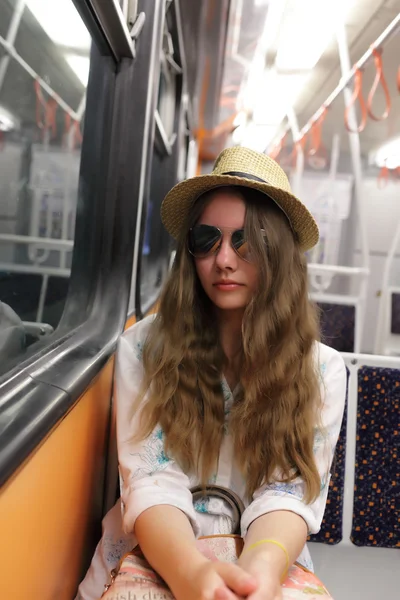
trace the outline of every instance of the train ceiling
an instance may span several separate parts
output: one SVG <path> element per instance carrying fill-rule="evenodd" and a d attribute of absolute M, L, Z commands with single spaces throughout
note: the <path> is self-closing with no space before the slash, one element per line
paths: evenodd
<path fill-rule="evenodd" d="M 341 78 L 340 63 L 334 23 L 342 15 L 347 37 L 351 66 L 361 57 L 400 12 L 400 0 L 285 0 L 230 0 L 224 69 L 220 81 L 220 112 L 210 111 L 199 118 L 207 125 L 208 138 L 203 141 L 203 159 L 211 159 L 227 141 L 228 132 L 241 122 L 234 135 L 234 141 L 262 150 L 270 147 L 287 127 L 286 111 L 289 106 L 293 107 L 300 129 L 307 123 L 338 84 Z M 400 66 L 400 37 L 394 34 L 383 46 L 383 71 L 387 81 L 391 100 L 391 110 L 388 118 L 380 123 L 369 118 L 364 131 L 360 135 L 362 154 L 366 157 L 388 140 L 400 135 L 400 92 L 398 88 L 398 70 Z M 341 93 L 328 110 L 322 129 L 322 140 L 329 154 L 334 133 L 341 135 L 341 152 L 348 153 L 348 139 L 344 125 L 344 99 Z M 363 71 L 363 94 L 366 99 L 375 77 L 376 69 L 372 58 Z M 372 104 L 376 115 L 384 113 L 385 105 L 383 91 L 379 87 Z M 203 59 L 203 67 L 200 71 L 199 94 L 207 94 L 207 73 L 204 68 L 207 52 L 205 48 Z M 225 0 L 209 0 L 210 6 L 222 6 Z M 210 36 L 206 45 L 216 56 Z M 208 78 L 218 80 L 214 71 Z M 284 142 L 290 147 L 291 135 Z M 200 126 L 200 142 L 204 132 Z"/>
<path fill-rule="evenodd" d="M 280 138 L 280 132 L 287 128 L 286 109 L 292 105 L 301 129 L 324 101 L 341 79 L 339 56 L 332 23 L 342 9 L 346 26 L 351 64 L 358 60 L 400 11 L 400 0 L 204 0 L 193 5 L 193 0 L 179 0 L 181 10 L 188 68 L 188 84 L 194 107 L 193 129 L 200 142 L 200 155 L 203 160 L 212 160 L 225 145 L 231 142 L 230 135 L 235 128 L 234 141 L 263 150 Z M 66 12 L 54 19 L 50 10 L 40 12 L 44 0 L 0 0 L 0 35 L 4 41 L 10 33 L 10 26 L 16 7 L 26 5 L 13 45 L 20 56 L 30 67 L 44 78 L 71 110 L 72 115 L 77 114 L 84 98 L 88 71 L 90 38 L 75 13 L 75 27 L 71 26 L 74 10 L 72 0 L 56 4 L 59 11 L 63 5 Z M 34 80 L 15 59 L 10 59 L 3 74 L 5 48 L 0 44 L 0 105 L 2 117 L 6 120 L 8 114 L 24 124 L 24 131 L 37 131 L 41 102 Z M 360 137 L 362 153 L 366 157 L 388 140 L 400 135 L 400 95 L 396 80 L 400 63 L 399 36 L 394 35 L 383 47 L 383 67 L 391 98 L 391 111 L 387 120 L 378 123 L 370 119 Z M 334 132 L 341 134 L 341 150 L 344 155 L 348 150 L 348 139 L 345 131 L 343 93 L 329 108 L 322 130 L 323 143 L 329 153 Z M 366 97 L 375 77 L 374 61 L 370 59 L 363 73 L 363 90 Z M 55 117 L 57 137 L 61 136 L 65 128 L 65 111 L 57 110 Z M 374 101 L 374 111 L 379 114 L 384 111 L 384 97 L 379 88 Z M 286 139 L 286 150 L 290 151 L 291 135 Z"/>

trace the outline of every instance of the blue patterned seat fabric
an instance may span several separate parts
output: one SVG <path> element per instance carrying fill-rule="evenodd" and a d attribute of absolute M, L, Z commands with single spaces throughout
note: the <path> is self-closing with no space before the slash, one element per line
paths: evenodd
<path fill-rule="evenodd" d="M 378 368 L 363 366 L 358 372 L 358 403 L 355 480 L 354 512 L 351 539 L 357 546 L 400 547 L 400 418 L 400 369 Z"/>
<path fill-rule="evenodd" d="M 320 531 L 316 534 L 309 537 L 309 541 L 334 545 L 338 543 L 342 540 L 343 495 L 344 485 L 346 445 L 347 408 L 348 390 L 347 386 L 346 397 L 346 404 L 341 429 L 331 470 L 331 478 L 326 508 Z M 349 372 L 347 369 L 347 382 L 349 378 Z"/>
<path fill-rule="evenodd" d="M 391 302 L 391 334 L 400 334 L 400 293 L 392 293 Z"/>

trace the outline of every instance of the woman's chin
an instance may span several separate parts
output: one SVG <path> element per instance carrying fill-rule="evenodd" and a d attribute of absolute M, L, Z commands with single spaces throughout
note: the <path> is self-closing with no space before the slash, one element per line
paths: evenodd
<path fill-rule="evenodd" d="M 215 306 L 221 310 L 243 310 L 247 307 L 248 302 L 242 298 L 234 297 L 222 297 L 219 295 L 211 299 Z"/>

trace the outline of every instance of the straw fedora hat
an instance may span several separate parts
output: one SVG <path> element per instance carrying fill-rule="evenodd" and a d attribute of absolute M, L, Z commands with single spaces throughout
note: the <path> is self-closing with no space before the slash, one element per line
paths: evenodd
<path fill-rule="evenodd" d="M 214 188 L 224 186 L 241 186 L 259 190 L 275 202 L 286 215 L 297 238 L 301 249 L 305 251 L 317 244 L 319 237 L 318 227 L 313 217 L 304 204 L 292 194 L 288 179 L 282 168 L 272 159 L 266 155 L 247 148 L 237 146 L 226 149 L 218 156 L 211 174 L 203 175 L 187 179 L 174 186 L 164 199 L 161 208 L 161 216 L 163 224 L 172 237 L 177 239 L 186 221 L 188 213 L 195 200 L 208 191 Z"/>

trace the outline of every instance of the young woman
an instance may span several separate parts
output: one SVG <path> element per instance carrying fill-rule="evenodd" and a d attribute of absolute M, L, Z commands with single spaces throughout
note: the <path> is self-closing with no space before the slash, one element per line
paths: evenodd
<path fill-rule="evenodd" d="M 318 228 L 305 206 L 291 194 L 286 174 L 267 156 L 239 147 L 225 150 L 217 160 L 212 174 L 181 181 L 165 198 L 162 208 L 163 223 L 177 242 L 176 258 L 160 301 L 158 314 L 144 319 L 124 333 L 119 342 L 116 364 L 117 437 L 121 482 L 121 499 L 104 520 L 104 534 L 78 597 L 87 600 L 100 597 L 110 571 L 124 552 L 139 544 L 147 560 L 169 586 L 177 600 L 233 600 L 244 597 L 254 600 L 278 600 L 281 596 L 281 577 L 295 560 L 312 569 L 306 542 L 307 534 L 319 531 L 327 498 L 330 468 L 344 410 L 346 379 L 344 362 L 336 351 L 318 342 L 319 334 L 315 310 L 308 300 L 305 252 L 318 241 Z M 191 497 L 195 486 L 216 485 L 237 495 L 245 506 L 239 527 L 246 546 L 237 564 L 211 563 L 196 549 L 195 536 L 232 533 L 235 526 L 232 507 L 223 494 Z"/>

